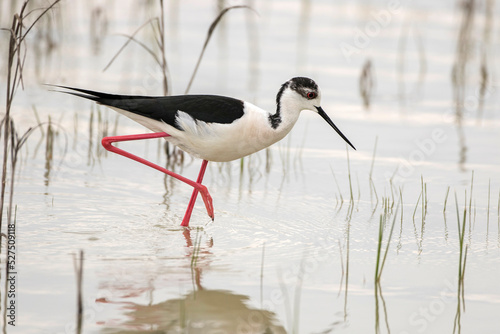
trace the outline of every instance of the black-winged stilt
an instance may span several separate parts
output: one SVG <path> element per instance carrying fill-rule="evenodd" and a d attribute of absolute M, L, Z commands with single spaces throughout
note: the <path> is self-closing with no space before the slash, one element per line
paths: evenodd
<path fill-rule="evenodd" d="M 190 201 L 181 226 L 188 226 L 198 192 L 203 198 L 208 214 L 213 220 L 214 214 L 211 196 L 202 182 L 208 161 L 223 162 L 238 159 L 270 146 L 285 137 L 295 124 L 302 110 L 310 110 L 316 112 L 354 149 L 351 143 L 335 125 L 320 106 L 321 92 L 317 84 L 311 79 L 303 77 L 295 77 L 284 83 L 276 96 L 277 109 L 273 112 L 266 111 L 248 102 L 233 98 L 213 95 L 190 95 L 157 97 L 143 96 L 117 95 L 63 86 L 56 86 L 73 91 L 67 93 L 88 99 L 109 107 L 139 123 L 155 133 L 106 137 L 102 139 L 102 145 L 108 150 L 132 159 L 170 175 L 194 187 Z M 195 157 L 204 159 L 196 182 L 168 170 L 162 167 L 112 145 L 113 142 L 155 138 L 163 137 L 169 142 Z"/>

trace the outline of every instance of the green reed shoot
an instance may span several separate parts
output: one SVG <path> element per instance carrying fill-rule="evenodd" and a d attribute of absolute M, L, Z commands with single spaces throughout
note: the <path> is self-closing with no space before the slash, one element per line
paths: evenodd
<path fill-rule="evenodd" d="M 383 223 L 384 219 L 382 214 L 381 213 L 379 220 L 379 230 L 377 248 L 377 254 L 375 270 L 375 274 L 374 281 L 377 282 L 379 281 L 380 260 L 381 249 L 382 247 L 383 229 Z"/>
<path fill-rule="evenodd" d="M 449 194 L 450 186 L 448 186 L 444 201 L 443 213 L 444 229 L 445 241 L 449 240 L 448 239 L 448 231 L 446 214 L 447 202 Z"/>
<path fill-rule="evenodd" d="M 191 261 L 190 265 L 191 273 L 191 278 L 193 287 L 193 291 L 197 291 L 195 287 L 199 287 L 199 285 L 197 281 L 197 269 L 198 271 L 197 265 L 201 248 L 201 245 L 202 233 L 199 232 L 203 230 L 200 226 L 196 228 L 196 233 L 194 242 L 192 248 Z M 190 237 L 190 231 L 188 230 L 187 232 Z"/>
<path fill-rule="evenodd" d="M 400 228 L 399 239 L 397 248 L 398 252 L 402 248 L 402 244 L 401 239 L 402 241 L 403 222 L 403 218 L 404 214 L 403 215 L 404 209 L 404 205 L 402 191 L 403 191 L 401 187 L 399 187 L 399 200 L 401 205 L 400 224 Z"/>
<path fill-rule="evenodd" d="M 457 311 L 455 316 L 453 332 L 454 334 L 457 329 L 460 334 L 461 328 L 460 322 L 462 307 L 465 312 L 464 286 L 464 282 L 465 270 L 467 255 L 468 246 L 464 244 L 465 227 L 466 223 L 467 207 L 465 204 L 463 214 L 463 218 L 461 221 L 459 210 L 457 197 L 455 192 L 455 198 L 457 221 L 458 232 L 459 240 L 459 257 L 458 274 L 457 307 Z M 467 196 L 465 196 L 465 202 L 467 202 Z"/>
<path fill-rule="evenodd" d="M 374 213 L 375 213 L 379 203 L 379 200 L 378 195 L 375 189 L 375 186 L 373 185 L 373 188 L 376 200 L 375 205 L 373 208 L 371 216 L 373 217 Z M 372 185 L 373 183 L 373 181 L 371 180 L 370 181 Z"/>
<path fill-rule="evenodd" d="M 418 208 L 418 205 L 421 199 L 422 195 L 422 190 L 418 198 L 413 213 L 413 218 L 412 216 L 414 231 L 415 238 L 419 252 L 419 255 L 422 251 L 422 245 L 421 241 L 422 239 L 420 237 L 420 243 L 416 225 L 415 222 L 415 218 L 416 212 Z"/>
<path fill-rule="evenodd" d="M 449 194 L 450 186 L 448 186 L 445 197 L 444 201 L 443 214 L 445 214 L 447 206 L 447 202 Z"/>
<path fill-rule="evenodd" d="M 201 247 L 201 241 L 202 235 L 201 232 L 200 234 L 201 228 L 196 228 L 195 242 L 194 242 L 193 246 L 193 250 L 191 258 L 191 268 L 193 269 L 196 267 L 198 260 Z"/>
<path fill-rule="evenodd" d="M 394 188 L 395 188 L 393 184 L 393 180 L 392 177 L 389 181 L 389 184 L 391 192 L 391 212 L 394 206 L 395 201 Z"/>
<path fill-rule="evenodd" d="M 340 296 L 341 291 L 344 278 L 344 273 L 345 275 L 344 269 L 343 256 L 342 251 L 342 247 L 340 241 L 341 240 L 338 240 L 339 252 L 340 259 L 341 265 L 341 278 L 339 286 L 339 290 L 337 296 Z"/>
<path fill-rule="evenodd" d="M 375 270 L 375 282 L 379 282 L 380 280 L 385 263 L 389 249 L 397 216 L 399 208 L 400 203 L 396 208 L 396 212 L 393 217 L 393 219 L 389 233 L 387 238 L 386 245 L 383 256 L 381 259 L 382 253 L 383 236 L 384 232 L 385 220 L 382 214 L 380 215 L 378 240 L 377 249 L 376 265 Z"/>
<path fill-rule="evenodd" d="M 37 127 L 41 130 L 40 131 L 43 138 L 45 136 L 45 132 L 43 128 L 42 123 L 39 116 L 37 109 L 35 105 L 32 106 L 33 112 L 37 123 Z"/>
<path fill-rule="evenodd" d="M 347 318 L 347 307 L 348 293 L 349 273 L 349 268 L 350 260 L 349 262 L 350 248 L 350 221 L 347 222 L 346 244 L 346 264 L 345 279 L 345 283 L 344 304 L 344 320 L 348 319 Z"/>
<path fill-rule="evenodd" d="M 472 171 L 471 180 L 470 192 L 469 205 L 469 231 L 470 231 L 472 224 L 472 208 L 473 192 L 474 174 L 474 170 Z"/>
<path fill-rule="evenodd" d="M 386 243 L 386 246 L 382 257 L 382 251 L 383 237 L 386 218 L 383 214 L 380 215 L 379 224 L 379 230 L 377 248 L 376 264 L 375 269 L 374 281 L 375 309 L 375 332 L 378 333 L 380 332 L 379 312 L 379 296 L 382 301 L 383 305 L 386 326 L 389 333 L 389 328 L 387 312 L 385 301 L 382 294 L 382 289 L 380 283 L 382 273 L 385 263 L 389 249 L 397 216 L 397 214 L 399 207 L 399 203 L 396 209 L 396 211 L 394 215 L 391 227 Z M 389 199 L 387 197 L 387 202 Z"/>
<path fill-rule="evenodd" d="M 421 174 L 421 187 L 422 199 L 421 203 L 422 213 L 421 222 L 420 241 L 421 245 L 423 241 L 423 237 L 425 229 L 425 220 L 427 212 L 427 206 L 428 202 L 427 193 L 427 186 L 425 182 L 424 184 L 423 177 Z"/>
<path fill-rule="evenodd" d="M 417 202 L 414 209 L 412 219 L 413 217 L 413 221 L 415 225 L 415 220 L 416 212 L 418 208 L 418 203 L 419 205 L 422 195 L 422 190 L 417 200 Z"/>
<path fill-rule="evenodd" d="M 340 210 L 342 208 L 344 201 L 342 194 L 341 189 L 336 178 L 335 173 L 332 167 L 330 165 L 330 168 L 332 172 L 333 177 L 337 187 L 340 198 L 340 208 L 337 210 Z M 500 200 L 499 198 L 499 202 L 500 204 Z"/>

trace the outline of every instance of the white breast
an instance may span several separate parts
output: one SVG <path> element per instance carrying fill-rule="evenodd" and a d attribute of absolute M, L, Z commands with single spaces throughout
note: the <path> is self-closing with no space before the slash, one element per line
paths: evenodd
<path fill-rule="evenodd" d="M 271 127 L 268 119 L 269 113 L 249 103 L 244 102 L 245 114 L 240 118 L 229 124 L 207 123 L 200 121 L 195 121 L 192 117 L 185 113 L 180 112 L 178 118 L 179 125 L 184 129 L 173 138 L 169 137 L 167 140 L 178 146 L 178 147 L 196 157 L 210 161 L 222 162 L 235 160 L 256 152 L 271 145 L 284 137 L 288 132 L 276 130 Z M 163 130 L 168 133 L 167 129 Z"/>

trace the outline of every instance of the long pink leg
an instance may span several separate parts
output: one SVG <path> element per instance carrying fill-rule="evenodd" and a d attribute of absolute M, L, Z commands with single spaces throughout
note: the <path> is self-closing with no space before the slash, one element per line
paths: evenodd
<path fill-rule="evenodd" d="M 112 152 L 126 157 L 146 165 L 162 172 L 192 186 L 194 190 L 184 218 L 182 222 L 181 226 L 188 226 L 190 218 L 198 192 L 201 194 L 203 200 L 208 214 L 213 221 L 214 217 L 214 211 L 211 197 L 206 187 L 201 184 L 206 167 L 208 161 L 204 160 L 201 167 L 197 182 L 195 182 L 149 161 L 118 148 L 111 144 L 115 142 L 157 138 L 166 137 L 171 136 L 163 131 L 158 133 L 152 133 L 132 135 L 128 135 L 105 137 L 102 140 L 102 144 L 105 149 Z"/>
<path fill-rule="evenodd" d="M 194 207 L 198 193 L 198 192 L 197 188 L 194 188 L 193 191 L 189 204 L 182 222 L 180 226 L 189 226 L 190 216 L 191 218 L 192 211 Z M 203 160 L 196 183 L 201 184 L 203 179 L 204 175 L 208 162 L 207 160 Z"/>

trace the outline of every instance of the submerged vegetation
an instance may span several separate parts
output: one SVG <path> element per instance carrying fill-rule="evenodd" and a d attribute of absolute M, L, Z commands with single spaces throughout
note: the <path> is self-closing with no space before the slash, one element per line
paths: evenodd
<path fill-rule="evenodd" d="M 30 0 L 25 0 L 18 13 L 14 15 L 9 29 L 2 29 L 7 36 L 8 46 L 6 50 L 7 64 L 5 92 L 5 112 L 0 123 L 0 135 L 3 141 L 2 170 L 0 196 L 0 253 L 5 249 L 5 257 L 3 257 L 5 271 L 0 273 L 4 283 L 1 293 L 3 310 L 2 314 L 3 332 L 6 332 L 7 324 L 15 326 L 15 317 L 8 317 L 12 314 L 7 312 L 7 306 L 11 307 L 16 302 L 11 285 L 17 274 L 18 263 L 16 259 L 17 220 L 13 212 L 17 207 L 14 203 L 14 197 L 16 173 L 16 169 L 20 156 L 21 149 L 25 144 L 34 128 L 28 128 L 25 132 L 19 133 L 13 117 L 14 101 L 17 91 L 25 83 L 23 75 L 26 55 L 28 51 L 27 40 L 34 27 L 60 0 L 53 1 L 48 7 L 37 10 L 29 9 Z M 47 145 L 49 150 L 51 144 L 48 140 Z"/>

